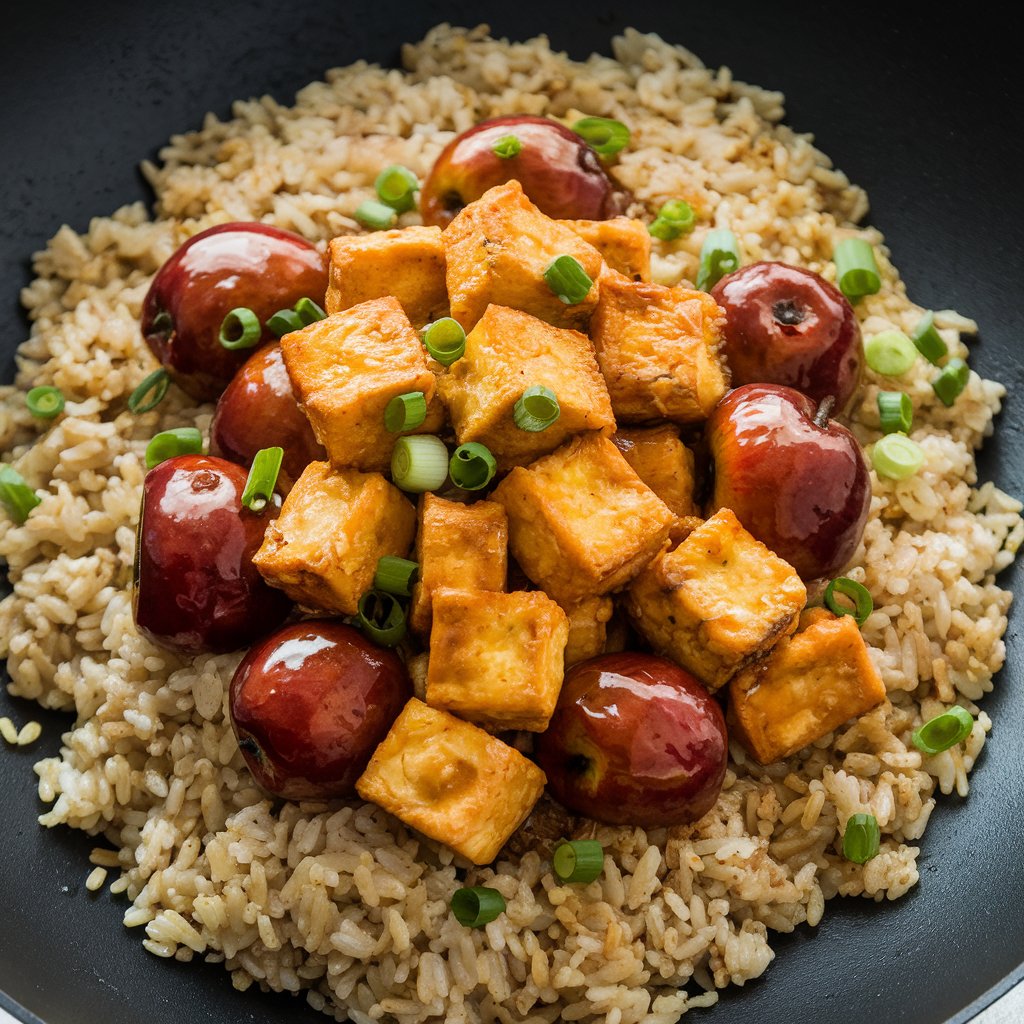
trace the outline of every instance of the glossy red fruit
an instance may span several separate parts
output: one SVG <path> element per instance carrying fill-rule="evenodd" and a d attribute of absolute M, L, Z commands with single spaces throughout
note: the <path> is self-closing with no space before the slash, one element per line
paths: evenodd
<path fill-rule="evenodd" d="M 805 581 L 834 576 L 850 562 L 862 537 L 867 518 L 871 494 L 869 473 L 858 441 L 844 426 L 823 416 L 816 421 L 818 407 L 813 400 L 791 388 L 770 384 L 751 384 L 733 390 L 720 401 L 706 425 L 706 435 L 714 465 L 714 486 L 710 511 L 725 507 L 732 510 L 746 529 L 795 568 Z"/>
<path fill-rule="evenodd" d="M 278 310 L 291 307 L 303 296 L 322 304 L 328 282 L 324 257 L 306 240 L 290 232 L 256 222 L 235 222 L 213 227 L 190 238 L 166 261 L 154 278 L 143 304 L 141 326 L 146 342 L 177 384 L 196 400 L 215 400 L 252 350 L 228 350 L 219 343 L 219 333 L 226 314 L 236 307 L 250 307 L 263 323 Z M 264 331 L 263 340 L 275 340 L 271 332 Z"/>
<path fill-rule="evenodd" d="M 837 288 L 812 271 L 779 262 L 759 262 L 745 266 L 721 279 L 710 292 L 726 314 L 722 345 L 736 386 L 752 383 L 774 383 L 792 387 L 818 402 L 831 394 L 838 412 L 847 409 L 859 383 L 863 368 L 862 340 L 858 321 L 850 303 Z"/>
<path fill-rule="evenodd" d="M 727 764 L 728 746 L 724 717 L 716 701 L 691 674 L 667 659 L 633 651 L 600 656 L 573 666 L 566 675 L 556 710 L 547 731 L 538 737 L 536 753 L 553 795 L 568 809 L 606 823 L 650 827 L 680 824 L 697 820 L 713 806 L 721 788 Z"/>
<path fill-rule="evenodd" d="M 198 454 L 174 457 L 155 467 L 146 475 L 137 541 L 133 611 L 138 630 L 156 643 L 186 655 L 227 652 L 242 648 L 281 623 L 292 607 L 282 592 L 268 586 L 252 563 L 252 556 L 262 543 L 266 527 L 280 507 L 273 502 L 259 515 L 241 507 L 241 498 L 247 478 L 247 470 L 221 459 Z"/>
<path fill-rule="evenodd" d="M 490 188 L 516 178 L 529 198 L 544 213 L 552 218 L 603 220 L 622 214 L 629 204 L 629 195 L 610 179 L 597 153 L 576 133 L 549 118 L 522 115 L 493 118 L 477 124 L 451 141 L 437 158 L 421 190 L 420 209 L 425 224 L 445 227 L 462 207 L 483 195 Z M 494 153 L 495 144 L 509 134 L 518 137 L 522 148 L 516 156 L 504 159 Z"/>
<path fill-rule="evenodd" d="M 403 661 L 391 651 L 377 647 L 355 629 L 335 620 L 308 620 L 282 628 L 253 647 L 239 665 L 231 682 L 229 705 L 233 727 L 245 760 L 258 783 L 271 793 L 291 800 L 352 796 L 356 780 L 413 691 Z"/>

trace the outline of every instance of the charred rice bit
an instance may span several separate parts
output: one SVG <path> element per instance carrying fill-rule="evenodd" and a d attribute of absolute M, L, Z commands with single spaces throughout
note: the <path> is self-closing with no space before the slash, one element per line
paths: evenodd
<path fill-rule="evenodd" d="M 138 333 L 139 308 L 152 274 L 188 235 L 229 219 L 259 219 L 321 241 L 358 229 L 353 216 L 383 166 L 397 162 L 423 176 L 452 135 L 485 117 L 526 112 L 573 120 L 584 113 L 614 116 L 631 126 L 634 140 L 615 173 L 650 206 L 683 194 L 702 217 L 736 232 L 746 260 L 783 259 L 833 278 L 832 247 L 867 210 L 866 197 L 805 137 L 781 125 L 782 96 L 743 84 L 655 37 L 628 31 L 613 42 L 614 55 L 573 64 L 540 39 L 513 45 L 444 25 L 404 51 L 405 72 L 357 63 L 303 89 L 292 108 L 266 98 L 235 103 L 231 121 L 208 117 L 200 131 L 176 137 L 144 171 L 158 195 L 155 221 L 139 203 L 92 221 L 84 235 L 63 227 L 35 260 L 36 279 L 22 294 L 34 326 L 19 355 L 18 388 L 0 389 L 0 436 L 18 471 L 44 498 L 22 526 L 0 518 L 0 556 L 8 561 L 14 592 L 0 604 L 0 656 L 7 656 L 14 694 L 78 715 L 59 755 L 37 764 L 44 825 L 81 828 L 126 852 L 99 865 L 122 868 L 114 888 L 128 895 L 125 919 L 155 956 L 223 960 L 237 988 L 306 989 L 310 1005 L 342 1020 L 551 1021 L 669 1024 L 689 1008 L 714 1003 L 717 988 L 760 976 L 772 959 L 768 933 L 819 922 L 827 899 L 841 893 L 896 900 L 917 882 L 916 849 L 939 792 L 962 794 L 991 722 L 977 706 L 1003 662 L 1008 595 L 994 581 L 1024 538 L 1020 504 L 987 483 L 977 488 L 973 452 L 990 430 L 1005 389 L 974 374 L 953 410 L 936 403 L 923 360 L 906 378 L 926 466 L 907 482 L 873 479 L 872 515 L 851 575 L 871 589 L 876 607 L 863 629 L 890 696 L 880 707 L 783 763 L 760 768 L 737 745 L 717 807 L 692 828 L 654 831 L 589 827 L 607 848 L 605 874 L 585 887 L 557 884 L 542 837 L 527 831 L 494 866 L 455 873 L 466 865 L 373 806 L 284 805 L 278 813 L 251 782 L 226 717 L 226 689 L 240 654 L 182 661 L 135 634 L 128 594 L 147 439 L 156 431 L 193 424 L 206 432 L 213 407 L 195 407 L 174 387 L 159 407 L 138 417 L 124 411 L 126 397 L 155 366 Z M 911 330 L 923 311 L 909 300 L 880 236 L 874 231 L 884 287 L 860 306 L 866 333 L 889 327 Z M 926 758 L 909 743 L 912 728 L 956 700 L 977 716 L 964 747 Z M 508 911 L 483 929 L 466 930 L 449 915 L 446 901 L 461 884 L 493 885 L 505 895 Z M 862 866 L 842 858 L 840 830 L 851 814 L 874 813 L 882 830 L 881 854 Z M 696 277 L 700 241 L 654 242 L 653 276 L 664 285 Z M 46 431 L 24 408 L 22 391 L 36 384 L 55 384 L 69 397 L 65 417 Z M 869 375 L 853 420 L 863 443 L 877 438 L 876 381 Z M 972 322 L 946 310 L 935 321 L 952 350 L 964 357 Z"/>

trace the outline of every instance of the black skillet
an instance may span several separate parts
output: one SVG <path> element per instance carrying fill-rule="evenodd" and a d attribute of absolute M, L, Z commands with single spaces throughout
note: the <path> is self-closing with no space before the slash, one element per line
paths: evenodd
<path fill-rule="evenodd" d="M 496 33 L 520 39 L 542 32 L 575 57 L 609 49 L 611 36 L 630 24 L 688 46 L 710 65 L 729 64 L 737 78 L 786 92 L 790 125 L 815 133 L 819 146 L 872 197 L 871 220 L 884 231 L 912 298 L 926 307 L 957 309 L 978 319 L 983 330 L 971 366 L 1008 384 L 1008 401 L 981 461 L 981 476 L 1024 494 L 1022 317 L 1022 211 L 1018 181 L 1024 158 L 1019 126 L 1021 67 L 1010 28 L 981 8 L 949 22 L 933 6 L 925 16 L 862 5 L 720 4 L 572 2 L 331 4 L 328 0 L 73 4 L 60 0 L 7 10 L 0 41 L 0 381 L 13 379 L 13 351 L 28 329 L 17 305 L 18 288 L 28 280 L 28 258 L 63 222 L 82 230 L 90 218 L 149 194 L 134 168 L 173 133 L 198 127 L 208 108 L 225 115 L 232 99 L 267 92 L 284 101 L 325 69 L 361 58 L 397 64 L 399 46 L 439 22 L 491 24 Z M 1024 823 L 1024 780 L 1018 750 L 1024 724 L 1016 614 L 1008 632 L 1009 661 L 985 707 L 996 723 L 965 800 L 943 799 L 923 842 L 920 886 L 895 905 L 852 900 L 831 903 L 821 926 L 774 938 L 777 959 L 761 979 L 724 994 L 717 1008 L 693 1013 L 694 1022 L 786 1024 L 797 1018 L 829 1024 L 964 1022 L 1024 973 L 1024 876 L 1017 864 Z M 0 750 L 0 1005 L 20 1020 L 59 1024 L 161 1024 L 323 1020 L 299 998 L 235 992 L 223 968 L 162 962 L 143 951 L 140 934 L 121 927 L 125 899 L 86 893 L 88 837 L 38 826 L 32 761 L 56 752 L 69 718 L 2 696 L 0 713 L 44 721 L 44 738 L 28 751 Z M 1001 583 L 1016 590 L 1022 573 L 1010 571 Z"/>

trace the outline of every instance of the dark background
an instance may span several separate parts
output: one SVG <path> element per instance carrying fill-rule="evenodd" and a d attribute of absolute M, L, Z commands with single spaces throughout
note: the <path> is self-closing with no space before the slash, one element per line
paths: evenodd
<path fill-rule="evenodd" d="M 91 217 L 148 194 L 134 168 L 173 133 L 197 128 L 208 108 L 225 115 L 232 99 L 268 92 L 283 101 L 326 69 L 362 57 L 394 64 L 402 41 L 418 39 L 434 23 L 490 24 L 496 34 L 521 38 L 541 32 L 575 57 L 609 49 L 610 37 L 629 23 L 690 47 L 709 65 L 728 64 L 739 78 L 786 92 L 790 125 L 815 134 L 817 143 L 873 199 L 870 220 L 883 230 L 913 299 L 928 308 L 952 307 L 979 320 L 983 330 L 971 366 L 1006 383 L 1010 392 L 997 432 L 981 459 L 981 476 L 1024 493 L 1020 343 L 1022 298 L 1020 56 L 1012 50 L 1014 33 L 985 6 L 959 13 L 956 22 L 891 5 L 716 4 L 487 2 L 356 5 L 307 0 L 219 4 L 179 3 L 25 3 L 5 15 L 0 52 L 0 381 L 13 378 L 13 349 L 28 331 L 16 299 L 28 277 L 28 258 L 63 222 L 82 230 Z M 846 901 L 830 904 L 821 927 L 774 940 L 778 958 L 762 979 L 724 994 L 720 1006 L 687 1019 L 725 1024 L 788 1024 L 794 1016 L 845 1024 L 962 1021 L 1017 975 L 1024 952 L 1023 880 L 1017 865 L 1024 826 L 1024 796 L 1019 749 L 1024 723 L 1016 613 L 1008 634 L 1009 661 L 985 707 L 997 723 L 974 775 L 968 800 L 943 799 L 922 845 L 920 886 L 896 905 Z M 154 959 L 121 924 L 125 899 L 85 893 L 89 837 L 37 827 L 33 761 L 56 751 L 70 720 L 0 695 L 0 713 L 44 720 L 44 738 L 29 750 L 0 749 L 0 907 L 0 1005 L 31 1021 L 10 997 L 50 1024 L 159 1024 L 320 1020 L 302 1000 L 235 993 L 222 967 L 187 967 Z M 1001 581 L 1016 589 L 1019 571 Z"/>

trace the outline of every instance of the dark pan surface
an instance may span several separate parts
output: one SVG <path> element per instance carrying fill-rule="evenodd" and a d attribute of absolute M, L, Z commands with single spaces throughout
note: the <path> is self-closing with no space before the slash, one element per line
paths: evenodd
<path fill-rule="evenodd" d="M 1024 154 L 1019 129 L 1021 77 L 1009 27 L 973 11 L 953 22 L 932 9 L 927 23 L 895 10 L 784 4 L 551 3 L 343 4 L 309 0 L 205 3 L 69 3 L 60 1 L 8 10 L 0 42 L 0 381 L 13 379 L 13 350 L 28 330 L 17 305 L 17 289 L 28 280 L 27 258 L 65 221 L 77 229 L 128 201 L 149 196 L 134 168 L 172 133 L 197 127 L 208 108 L 226 114 L 230 100 L 268 91 L 283 101 L 325 69 L 362 57 L 394 64 L 400 44 L 444 19 L 460 25 L 488 21 L 497 33 L 523 38 L 543 31 L 574 56 L 609 50 L 610 37 L 629 23 L 685 44 L 711 65 L 727 63 L 738 78 L 786 92 L 790 125 L 816 134 L 818 144 L 872 198 L 871 220 L 883 230 L 913 298 L 926 307 L 953 307 L 980 320 L 983 334 L 970 359 L 976 370 L 1006 382 L 1011 392 L 980 469 L 1010 491 L 1024 492 L 1024 360 L 1021 356 L 1024 251 L 1019 176 Z M 1017 613 L 1008 633 L 1009 661 L 985 706 L 996 724 L 965 801 L 943 800 L 924 839 L 920 886 L 898 904 L 831 903 L 822 926 L 775 939 L 778 958 L 762 979 L 724 994 L 721 1005 L 687 1019 L 725 1024 L 789 1024 L 795 1017 L 829 1024 L 964 1021 L 1018 974 L 1024 951 L 1024 875 L 1018 867 L 1019 838 L 1024 832 L 1024 782 L 1018 749 L 1024 723 Z M 0 906 L 0 1005 L 30 1021 L 18 1002 L 47 1024 L 207 1024 L 322 1020 L 302 1000 L 234 991 L 222 967 L 187 967 L 154 959 L 121 924 L 125 899 L 85 893 L 89 837 L 37 827 L 33 760 L 56 752 L 69 719 L 2 696 L 0 712 L 44 721 L 44 738 L 29 751 L 0 750 Z M 1008 572 L 1002 582 L 1016 590 L 1022 575 Z"/>

